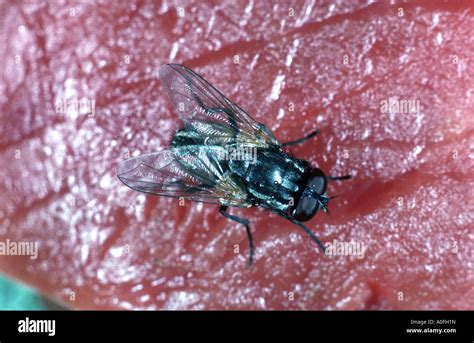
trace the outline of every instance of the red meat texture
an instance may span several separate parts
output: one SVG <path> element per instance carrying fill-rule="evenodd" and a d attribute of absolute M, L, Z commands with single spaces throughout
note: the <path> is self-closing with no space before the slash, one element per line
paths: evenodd
<path fill-rule="evenodd" d="M 340 3 L 241 1 L 204 2 L 174 1 L 107 1 L 3 3 L 0 36 L 5 48 L 1 50 L 0 185 L 0 241 L 3 245 L 0 270 L 73 309 L 474 309 L 474 137 L 474 9 L 468 1 L 445 4 L 426 2 L 384 4 L 359 1 Z M 126 158 L 166 148 L 180 123 L 158 80 L 158 68 L 165 63 L 181 63 L 196 71 L 271 130 L 281 142 L 297 139 L 317 128 L 321 133 L 315 138 L 291 149 L 292 156 L 307 160 L 330 175 L 353 174 L 353 180 L 329 183 L 328 196 L 340 195 L 329 203 L 330 215 L 320 212 L 307 225 L 325 243 L 334 248 L 331 256 L 325 256 L 303 230 L 266 210 L 231 208 L 230 213 L 249 219 L 256 247 L 254 266 L 247 268 L 248 244 L 244 227 L 219 215 L 217 206 L 142 194 L 125 187 L 116 176 L 117 163 Z M 38 254 L 16 254 L 6 247 L 18 242 L 33 242 Z"/>

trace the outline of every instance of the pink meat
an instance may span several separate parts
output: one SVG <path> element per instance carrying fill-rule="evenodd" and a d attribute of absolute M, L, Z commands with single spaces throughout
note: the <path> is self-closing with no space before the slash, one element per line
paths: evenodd
<path fill-rule="evenodd" d="M 474 309 L 474 137 L 474 11 L 469 2 L 448 4 L 426 2 L 391 5 L 348 1 L 344 4 L 306 2 L 300 5 L 260 1 L 236 2 L 226 1 L 205 3 L 140 1 L 70 2 L 66 5 L 54 2 L 3 2 L 0 38 L 3 43 L 0 88 L 0 241 L 35 241 L 40 246 L 37 260 L 26 256 L 0 256 L 0 269 L 70 307 L 85 309 Z M 280 218 L 262 209 L 231 209 L 231 213 L 250 219 L 256 246 L 255 265 L 246 268 L 248 249 L 244 227 L 219 216 L 216 206 L 187 202 L 181 207 L 176 200 L 143 195 L 126 188 L 116 177 L 116 164 L 127 157 L 164 148 L 179 123 L 157 80 L 158 67 L 168 62 L 181 63 L 197 71 L 274 132 L 281 141 L 299 138 L 317 127 L 322 133 L 315 139 L 291 150 L 295 157 L 304 158 L 332 175 L 352 173 L 354 180 L 329 185 L 329 195 L 341 195 L 330 203 L 331 217 L 321 213 L 307 224 L 323 242 L 360 242 L 366 246 L 365 256 L 324 256 L 304 232 Z M 414 100 L 419 110 L 408 113 L 383 112 L 383 101 Z M 84 106 L 95 100 L 95 112 Z M 82 106 L 74 108 L 74 100 L 82 100 Z"/>

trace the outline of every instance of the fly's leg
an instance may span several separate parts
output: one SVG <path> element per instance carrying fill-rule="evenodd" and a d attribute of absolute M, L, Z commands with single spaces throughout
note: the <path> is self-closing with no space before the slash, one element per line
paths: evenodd
<path fill-rule="evenodd" d="M 220 213 L 225 217 L 229 219 L 237 222 L 245 226 L 249 243 L 249 255 L 248 264 L 249 268 L 251 266 L 253 262 L 254 248 L 253 239 L 249 226 L 249 221 L 246 219 L 242 218 L 226 213 L 228 206 L 221 206 L 219 210 Z"/>
<path fill-rule="evenodd" d="M 352 178 L 352 175 L 344 175 L 342 176 L 328 176 L 327 179 L 333 181 L 348 180 Z"/>
<path fill-rule="evenodd" d="M 317 243 L 320 248 L 322 249 L 323 253 L 326 253 L 326 248 L 324 244 L 315 236 L 313 232 L 300 222 L 290 217 L 286 212 L 280 211 L 276 211 L 277 214 L 293 223 L 293 224 L 297 225 L 305 231 L 315 243 Z"/>
<path fill-rule="evenodd" d="M 305 142 L 310 139 L 316 136 L 319 132 L 318 130 L 314 130 L 314 131 L 307 135 L 299 139 L 281 144 L 282 146 L 283 147 L 300 144 Z"/>

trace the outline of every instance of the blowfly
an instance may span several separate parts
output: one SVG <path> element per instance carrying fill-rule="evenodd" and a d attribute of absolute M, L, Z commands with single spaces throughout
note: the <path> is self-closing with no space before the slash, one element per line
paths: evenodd
<path fill-rule="evenodd" d="M 293 158 L 282 149 L 292 145 L 303 143 L 317 134 L 317 130 L 299 139 L 281 144 L 264 125 L 255 121 L 252 117 L 213 86 L 196 73 L 184 66 L 175 64 L 166 64 L 159 69 L 159 76 L 162 86 L 182 121 L 182 126 L 174 135 L 167 149 L 146 154 L 120 162 L 118 166 L 118 177 L 127 186 L 137 191 L 156 195 L 179 198 L 220 205 L 219 212 L 227 218 L 245 226 L 249 244 L 249 253 L 248 264 L 252 264 L 254 252 L 253 238 L 249 225 L 249 220 L 227 213 L 227 209 L 232 206 L 245 208 L 256 206 L 268 209 L 303 229 L 324 252 L 326 248 L 315 235 L 302 223 L 309 220 L 320 210 L 327 212 L 330 198 L 326 192 L 328 181 L 349 179 L 350 175 L 330 177 L 326 175 L 321 169 L 311 166 L 307 161 Z"/>

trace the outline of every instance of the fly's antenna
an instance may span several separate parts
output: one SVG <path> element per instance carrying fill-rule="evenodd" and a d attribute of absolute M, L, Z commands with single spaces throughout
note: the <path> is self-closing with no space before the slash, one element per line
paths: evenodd
<path fill-rule="evenodd" d="M 328 207 L 326 206 L 324 210 L 324 211 L 328 216 L 332 218 L 331 214 Z"/>
<path fill-rule="evenodd" d="M 325 206 L 324 210 L 328 216 L 332 218 L 331 214 L 329 210 L 328 206 Z M 341 195 L 335 195 L 330 197 L 329 196 L 328 201 L 339 197 Z"/>

